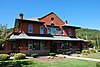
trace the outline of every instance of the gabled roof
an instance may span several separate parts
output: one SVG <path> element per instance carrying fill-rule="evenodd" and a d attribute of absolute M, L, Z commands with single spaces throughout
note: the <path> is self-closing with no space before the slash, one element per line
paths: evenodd
<path fill-rule="evenodd" d="M 40 20 L 52 14 L 56 15 L 63 23 L 63 21 L 53 12 L 50 13 L 40 18 L 37 18 Z"/>

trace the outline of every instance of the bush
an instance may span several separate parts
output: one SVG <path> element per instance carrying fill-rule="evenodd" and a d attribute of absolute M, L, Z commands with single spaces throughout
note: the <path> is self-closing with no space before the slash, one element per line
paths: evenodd
<path fill-rule="evenodd" d="M 0 59 L 1 61 L 6 60 L 7 60 L 11 57 L 7 54 L 0 54 Z"/>
<path fill-rule="evenodd" d="M 78 54 L 82 53 L 80 51 L 76 51 L 77 55 Z"/>
<path fill-rule="evenodd" d="M 98 52 L 100 52 L 100 49 L 98 49 Z"/>
<path fill-rule="evenodd" d="M 89 50 L 82 50 L 82 54 L 84 55 L 88 55 L 90 53 Z"/>
<path fill-rule="evenodd" d="M 96 53 L 96 50 L 89 50 L 89 53 Z"/>
<path fill-rule="evenodd" d="M 56 53 L 49 53 L 50 56 L 56 56 Z"/>
<path fill-rule="evenodd" d="M 71 51 L 66 52 L 67 55 L 70 55 L 71 53 Z"/>
<path fill-rule="evenodd" d="M 40 55 L 37 54 L 32 54 L 31 57 L 36 58 Z"/>
<path fill-rule="evenodd" d="M 18 53 L 14 55 L 14 58 L 17 59 L 25 59 L 26 58 L 26 54 L 20 53 Z"/>
<path fill-rule="evenodd" d="M 50 59 L 54 59 L 55 56 L 49 56 L 46 58 Z"/>
<path fill-rule="evenodd" d="M 88 53 L 89 55 L 89 50 L 82 50 L 82 53 Z"/>
<path fill-rule="evenodd" d="M 32 62 L 28 60 L 15 60 L 13 61 L 0 61 L 0 67 L 29 67 L 27 66 L 33 63 L 35 64 L 32 60 Z"/>
<path fill-rule="evenodd" d="M 97 62 L 96 65 L 96 67 L 100 67 L 100 62 Z"/>

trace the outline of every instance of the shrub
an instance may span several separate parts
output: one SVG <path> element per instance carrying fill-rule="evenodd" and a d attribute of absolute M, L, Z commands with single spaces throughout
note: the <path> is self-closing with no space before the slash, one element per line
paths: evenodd
<path fill-rule="evenodd" d="M 25 59 L 26 58 L 26 54 L 20 53 L 18 53 L 14 55 L 14 58 L 17 59 Z"/>
<path fill-rule="evenodd" d="M 0 54 L 0 60 L 4 61 L 2 60 L 7 60 L 11 57 L 7 54 Z"/>
<path fill-rule="evenodd" d="M 96 65 L 96 67 L 100 67 L 100 62 L 97 62 Z"/>
<path fill-rule="evenodd" d="M 89 53 L 96 53 L 96 50 L 89 50 Z"/>
<path fill-rule="evenodd" d="M 100 49 L 98 49 L 98 52 L 100 52 Z"/>
<path fill-rule="evenodd" d="M 32 61 L 26 60 L 16 60 L 12 61 L 0 61 L 0 67 L 28 67 L 28 65 L 33 64 L 31 63 L 36 64 Z"/>
<path fill-rule="evenodd" d="M 89 54 L 89 50 L 82 50 L 83 55 L 85 53 Z"/>
<path fill-rule="evenodd" d="M 78 54 L 82 53 L 80 51 L 76 51 L 77 55 Z"/>
<path fill-rule="evenodd" d="M 48 59 L 54 59 L 55 56 L 48 56 Z"/>
<path fill-rule="evenodd" d="M 32 54 L 31 57 L 36 58 L 40 55 L 37 54 Z"/>
<path fill-rule="evenodd" d="M 70 55 L 71 53 L 71 51 L 66 52 L 67 55 Z"/>
<path fill-rule="evenodd" d="M 50 56 L 56 56 L 56 53 L 49 53 Z"/>

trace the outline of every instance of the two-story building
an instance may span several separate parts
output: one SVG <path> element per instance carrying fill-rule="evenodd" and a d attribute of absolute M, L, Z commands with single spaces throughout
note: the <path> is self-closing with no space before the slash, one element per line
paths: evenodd
<path fill-rule="evenodd" d="M 17 51 L 27 54 L 31 54 L 35 53 L 42 54 L 47 54 L 51 52 L 60 53 L 66 52 L 70 50 L 70 51 L 74 52 L 73 53 L 77 51 L 81 51 L 83 49 L 87 49 L 88 47 L 88 42 L 86 40 L 82 39 L 81 39 L 77 37 L 76 36 L 75 30 L 78 29 L 80 29 L 80 27 L 76 27 L 76 26 L 69 25 L 67 21 L 63 21 L 54 13 L 52 12 L 48 14 L 43 17 L 39 18 L 26 18 L 28 19 L 23 18 L 23 13 L 19 14 L 19 19 L 16 19 L 15 22 L 13 33 L 8 36 L 8 39 L 3 47 L 4 47 L 4 50 L 0 51 L 0 53 L 9 53 L 15 50 L 19 50 Z"/>

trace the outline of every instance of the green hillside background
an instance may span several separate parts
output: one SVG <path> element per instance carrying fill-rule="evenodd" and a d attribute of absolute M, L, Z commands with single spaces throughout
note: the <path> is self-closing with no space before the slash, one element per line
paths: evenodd
<path fill-rule="evenodd" d="M 78 37 L 89 41 L 89 47 L 91 47 L 91 49 L 94 45 L 96 48 L 100 48 L 100 31 L 98 30 L 90 29 L 84 28 L 80 28 L 82 29 L 77 29 L 76 32 L 76 36 Z"/>

